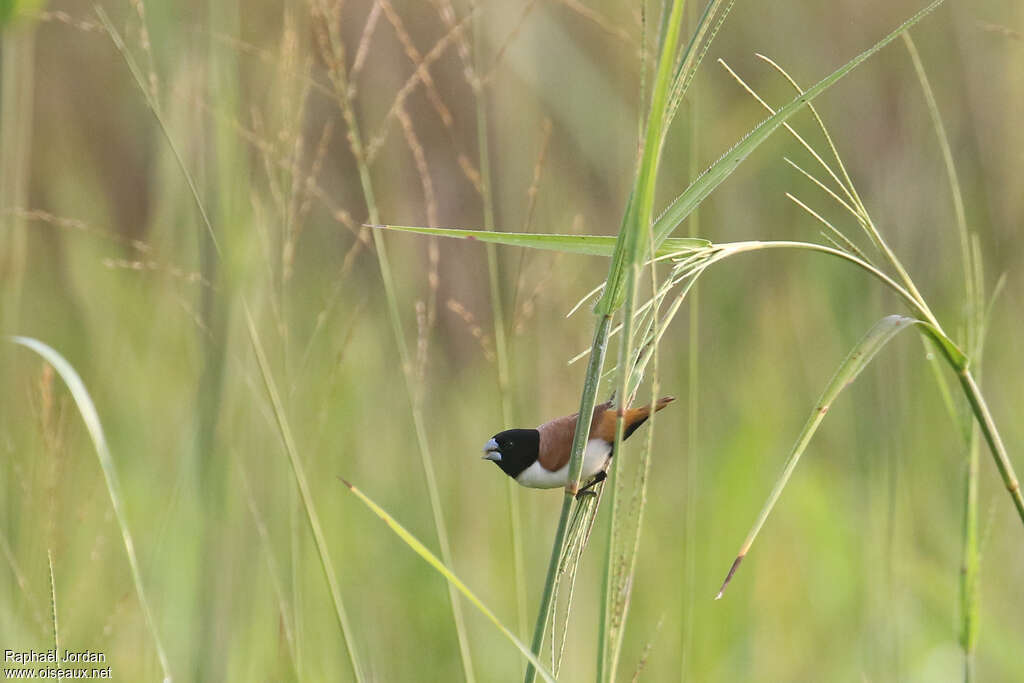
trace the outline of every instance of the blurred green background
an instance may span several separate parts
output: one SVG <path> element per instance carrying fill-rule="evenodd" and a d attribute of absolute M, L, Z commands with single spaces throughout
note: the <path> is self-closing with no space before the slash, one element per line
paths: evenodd
<path fill-rule="evenodd" d="M 445 582 L 344 489 L 338 475 L 356 483 L 436 552 L 437 540 L 377 260 L 361 226 L 369 217 L 330 70 L 317 41 L 326 15 L 343 43 L 362 141 L 375 149 L 370 173 L 382 222 L 483 227 L 476 101 L 460 50 L 479 46 L 496 224 L 503 231 L 615 233 L 632 183 L 640 103 L 640 5 L 609 1 L 483 2 L 453 37 L 444 18 L 448 2 L 347 1 L 335 12 L 320 2 L 105 2 L 198 185 L 224 255 L 216 259 L 175 158 L 135 82 L 88 2 L 69 0 L 32 8 L 3 27 L 0 159 L 0 318 L 5 332 L 34 336 L 59 350 L 79 370 L 97 405 L 124 488 L 127 514 L 159 630 L 176 680 L 348 680 L 350 674 L 330 598 L 247 336 L 242 301 L 251 303 L 308 474 L 362 660 L 371 681 L 459 680 L 462 673 Z M 699 284 L 699 395 L 688 398 L 689 314 L 679 315 L 661 348 L 660 387 L 681 399 L 658 420 L 647 511 L 620 676 L 628 681 L 644 658 L 641 680 L 958 680 L 961 675 L 958 600 L 965 448 L 941 401 L 922 344 L 906 334 L 885 350 L 833 409 L 724 600 L 711 600 L 819 393 L 844 355 L 879 317 L 903 311 L 901 302 L 845 263 L 802 253 L 768 252 L 713 268 Z M 0 352 L 0 648 L 45 649 L 52 640 L 47 550 L 52 552 L 62 645 L 106 652 L 116 680 L 152 680 L 161 676 L 100 469 L 73 402 L 37 357 L 8 343 Z M 502 428 L 485 249 L 477 243 L 440 241 L 410 236 L 387 234 L 405 337 L 417 360 L 427 432 L 456 572 L 512 630 L 518 631 L 505 476 L 478 456 L 483 441 Z M 1020 336 L 1024 150 L 1024 5 L 1013 0 L 947 3 L 913 31 L 953 145 L 970 227 L 980 235 L 988 290 L 1006 273 L 986 346 L 984 389 L 1015 464 L 1024 468 Z M 949 188 L 922 92 L 903 44 L 898 40 L 826 93 L 818 104 L 868 208 L 950 332 L 963 316 L 962 275 Z M 714 59 L 723 58 L 776 106 L 791 98 L 787 84 L 753 55 L 768 54 L 806 87 L 870 45 L 919 8 L 919 2 L 738 3 L 712 47 L 665 150 L 661 204 L 688 184 L 692 141 L 703 169 L 765 116 Z M 528 426 L 576 410 L 584 367 L 566 361 L 591 342 L 589 310 L 563 315 L 607 274 L 605 259 L 498 250 L 512 374 L 513 425 Z M 699 235 L 712 240 L 818 239 L 816 224 L 784 195 L 789 192 L 853 230 L 844 214 L 781 158 L 809 158 L 782 130 L 735 173 L 700 209 Z M 980 461 L 982 558 L 977 676 L 986 681 L 1022 680 L 1024 533 L 986 451 Z M 581 567 L 561 678 L 593 679 L 606 508 Z M 561 498 L 557 491 L 521 490 L 530 627 L 539 596 Z M 464 606 L 479 681 L 519 678 L 522 657 L 478 612 Z M 686 492 L 695 493 L 694 558 L 687 557 Z M 418 79 L 409 46 L 430 58 L 430 88 Z M 688 656 L 683 662 L 687 608 L 693 609 Z M 697 401 L 697 423 L 688 425 L 688 401 Z M 457 2 L 455 21 L 469 17 L 469 5 Z"/>

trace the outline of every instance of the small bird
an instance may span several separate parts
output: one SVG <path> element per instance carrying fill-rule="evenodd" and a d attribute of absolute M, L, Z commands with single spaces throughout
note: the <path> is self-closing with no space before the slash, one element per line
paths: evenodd
<path fill-rule="evenodd" d="M 508 475 L 524 486 L 534 488 L 547 488 L 564 487 L 568 482 L 568 468 L 578 413 L 545 422 L 535 429 L 512 429 L 500 432 L 488 441 L 484 448 L 484 459 L 492 461 Z M 606 472 L 611 460 L 616 429 L 617 413 L 611 400 L 595 406 L 583 459 L 581 481 L 589 481 L 578 493 L 582 493 L 606 478 Z M 625 410 L 623 417 L 623 441 L 648 419 L 652 411 L 649 406 Z M 670 395 L 656 401 L 654 411 L 659 411 L 675 399 Z"/>

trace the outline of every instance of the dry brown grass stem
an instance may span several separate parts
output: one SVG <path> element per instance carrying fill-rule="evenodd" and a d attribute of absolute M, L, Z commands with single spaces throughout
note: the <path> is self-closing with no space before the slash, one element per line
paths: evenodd
<path fill-rule="evenodd" d="M 336 94 L 332 88 L 317 80 L 312 72 L 303 72 L 296 70 L 288 71 L 283 67 L 280 57 L 280 50 L 275 51 L 260 47 L 236 37 L 217 32 L 211 32 L 210 35 L 216 40 L 236 50 L 239 54 L 253 57 L 277 70 L 279 75 L 285 73 L 295 80 L 308 83 L 311 89 L 325 96 L 331 100 L 336 99 Z"/>
<path fill-rule="evenodd" d="M 268 141 L 266 137 L 266 128 L 261 111 L 253 106 L 250 113 L 252 121 L 252 128 L 255 138 L 266 141 L 265 145 L 257 147 L 267 180 L 267 188 L 274 205 L 283 213 L 283 207 L 285 203 L 285 199 L 278 173 L 275 172 L 275 167 L 279 166 L 281 170 L 290 171 L 292 166 L 288 158 L 279 157 L 276 145 Z"/>
<path fill-rule="evenodd" d="M 552 132 L 552 121 L 546 117 L 542 125 L 541 142 L 533 168 L 531 181 L 526 193 L 526 209 L 520 232 L 526 233 L 530 232 L 535 212 L 536 204 Z M 520 250 L 518 262 L 515 273 L 515 286 L 512 303 L 513 320 L 516 320 L 517 302 L 522 282 L 524 264 L 526 256 L 526 250 Z"/>
<path fill-rule="evenodd" d="M 286 222 L 287 227 L 284 245 L 282 249 L 282 276 L 285 283 L 291 278 L 294 262 L 294 253 L 313 204 L 313 189 L 322 170 L 333 133 L 334 125 L 333 119 L 328 119 L 322 130 L 307 173 L 303 175 L 298 161 L 293 175 L 292 192 L 290 206 L 290 217 Z"/>
<path fill-rule="evenodd" d="M 399 108 L 397 115 L 407 144 L 413 156 L 416 170 L 421 182 L 426 210 L 428 225 L 434 227 L 438 225 L 438 204 L 424 148 L 415 131 L 412 120 L 404 108 Z M 423 366 L 426 362 L 429 333 L 435 324 L 437 305 L 437 293 L 439 286 L 439 251 L 436 238 L 430 238 L 427 243 L 428 263 L 427 279 L 428 285 L 428 297 L 425 305 L 422 349 L 423 363 L 417 363 L 418 370 L 417 374 L 422 382 Z"/>
<path fill-rule="evenodd" d="M 102 260 L 102 265 L 109 269 L 130 270 L 140 272 L 150 272 L 163 274 L 187 284 L 197 284 L 215 291 L 219 288 L 203 277 L 201 273 L 194 271 L 187 271 L 179 267 L 162 263 L 153 259 L 145 260 L 131 260 L 113 257 L 107 257 Z"/>
<path fill-rule="evenodd" d="M 239 137 L 261 155 L 267 177 L 277 176 L 274 170 L 289 172 L 294 168 L 291 159 L 277 152 L 275 144 L 265 137 L 263 131 L 265 127 L 258 110 L 252 109 L 253 127 L 247 127 L 235 118 L 221 115 L 208 105 L 202 98 L 192 97 L 190 101 L 200 107 L 207 113 L 227 122 Z M 336 202 L 332 194 L 323 188 L 316 179 L 315 175 L 311 173 L 306 178 L 305 184 L 308 195 L 320 202 L 332 219 L 340 224 L 351 233 L 362 246 L 372 248 L 367 230 L 353 218 L 350 212 Z M 271 193 L 276 190 L 271 186 Z"/>
<path fill-rule="evenodd" d="M 0 215 L 5 214 L 27 221 L 45 223 L 63 229 L 81 232 L 118 244 L 128 247 L 140 253 L 152 253 L 152 247 L 143 240 L 133 239 L 124 237 L 112 230 L 106 230 L 94 227 L 82 220 L 74 218 L 58 216 L 46 211 L 35 209 L 12 208 L 0 210 Z"/>
<path fill-rule="evenodd" d="M 980 29 L 988 33 L 992 33 L 1000 35 L 1003 37 L 1019 41 L 1024 41 L 1024 33 L 1010 28 L 1006 26 L 979 20 L 975 23 Z"/>
<path fill-rule="evenodd" d="M 185 297 L 173 292 L 173 298 L 185 314 L 193 323 L 206 340 L 213 341 L 214 336 L 212 331 L 203 319 L 203 317 L 190 302 Z"/>
<path fill-rule="evenodd" d="M 438 207 L 434 187 L 429 170 L 424 149 L 415 131 L 412 120 L 404 108 L 399 108 L 396 114 L 401 126 L 405 140 L 413 157 L 415 167 L 420 180 L 424 198 L 428 226 L 435 228 L 438 224 Z"/>
<path fill-rule="evenodd" d="M 57 10 L 53 11 L 45 11 L 31 14 L 37 21 L 57 23 L 63 24 L 84 32 L 97 32 L 102 33 L 104 30 L 101 24 L 97 22 L 75 17 L 64 11 Z"/>
<path fill-rule="evenodd" d="M 530 185 L 527 191 L 527 208 L 521 232 L 528 232 L 532 224 L 536 205 L 536 199 L 538 194 L 543 173 L 546 163 L 548 150 L 553 128 L 551 118 L 545 118 L 542 124 L 542 133 L 540 146 L 534 166 Z"/>
<path fill-rule="evenodd" d="M 478 342 L 486 359 L 490 362 L 494 362 L 496 359 L 493 340 L 483 329 L 477 321 L 475 317 L 465 306 L 455 299 L 448 299 L 447 304 L 447 308 L 461 319 L 465 324 L 469 332 Z"/>
<path fill-rule="evenodd" d="M 380 17 L 382 8 L 379 0 L 375 0 L 371 8 L 361 33 L 353 64 L 349 73 L 351 84 L 356 81 L 366 61 L 373 35 Z"/>
<path fill-rule="evenodd" d="M 140 0 L 131 0 L 131 3 L 136 13 L 139 20 L 138 37 L 138 42 L 139 46 L 145 55 L 147 62 L 147 83 L 151 97 L 154 102 L 159 102 L 159 84 L 156 73 L 155 66 L 155 62 L 148 30 L 144 3 Z"/>
<path fill-rule="evenodd" d="M 314 153 L 313 161 L 303 183 L 302 198 L 298 213 L 297 231 L 300 231 L 312 208 L 314 196 L 313 192 L 323 168 L 333 134 L 334 128 L 334 119 L 328 119 L 324 126 L 317 146 Z"/>
<path fill-rule="evenodd" d="M 559 270 L 558 266 L 564 257 L 564 253 L 556 252 L 550 258 L 549 267 L 545 268 L 536 278 L 529 274 L 529 269 L 521 266 L 518 274 L 514 291 L 517 297 L 525 288 L 528 281 L 533 280 L 533 285 L 529 292 L 518 305 L 514 305 L 512 317 L 512 329 L 514 334 L 521 335 L 525 330 L 527 324 L 536 312 L 536 302 L 546 290 L 548 285 L 554 276 Z M 583 218 L 581 214 L 576 214 L 571 225 L 570 234 L 578 234 L 582 231 Z"/>
<path fill-rule="evenodd" d="M 476 82 L 476 78 L 469 41 L 464 33 L 460 32 L 456 35 L 457 53 L 463 65 L 464 76 L 467 82 L 472 85 Z M 451 0 L 430 0 L 444 25 L 450 31 L 458 24 L 465 20 L 458 20 Z M 470 13 L 476 9 L 476 0 L 472 0 Z"/>
<path fill-rule="evenodd" d="M 467 15 L 466 19 L 450 29 L 444 37 L 435 44 L 428 55 L 429 60 L 423 56 L 415 46 L 401 18 L 394 9 L 389 0 L 378 0 L 382 7 L 386 17 L 393 28 L 409 60 L 415 67 L 415 74 L 424 85 L 428 98 L 442 121 L 447 126 L 451 126 L 453 122 L 452 114 L 445 104 L 429 71 L 429 66 L 444 52 L 454 39 L 454 35 L 463 29 L 465 21 L 472 15 Z"/>
<path fill-rule="evenodd" d="M 445 34 L 425 55 L 421 55 L 413 44 L 400 19 L 388 3 L 383 3 L 385 14 L 391 22 L 408 58 L 415 68 L 413 72 L 397 92 L 388 111 L 371 137 L 366 150 L 367 163 L 372 163 L 388 136 L 391 120 L 395 118 L 409 96 L 420 84 L 424 85 L 427 96 L 444 127 L 447 135 L 458 155 L 464 156 L 459 138 L 454 128 L 454 121 L 450 110 L 444 102 L 430 74 L 429 67 L 440 58 L 464 30 L 472 14 L 468 15 L 448 30 Z M 465 162 L 470 163 L 468 157 Z"/>
<path fill-rule="evenodd" d="M 57 544 L 58 521 L 63 503 L 63 498 L 59 495 L 58 486 L 61 479 L 62 464 L 65 462 L 66 402 L 62 394 L 58 399 L 54 390 L 55 371 L 49 364 L 43 364 L 37 383 L 37 400 L 30 394 L 45 455 L 45 465 L 43 469 L 43 500 L 45 505 L 46 527 L 46 535 L 45 542 L 48 548 L 54 548 Z"/>

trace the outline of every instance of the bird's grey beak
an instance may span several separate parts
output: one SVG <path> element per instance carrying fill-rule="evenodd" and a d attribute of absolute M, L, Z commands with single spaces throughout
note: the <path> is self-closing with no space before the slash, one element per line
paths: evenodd
<path fill-rule="evenodd" d="M 502 457 L 496 440 L 492 437 L 485 445 L 483 459 L 497 462 L 501 461 Z"/>

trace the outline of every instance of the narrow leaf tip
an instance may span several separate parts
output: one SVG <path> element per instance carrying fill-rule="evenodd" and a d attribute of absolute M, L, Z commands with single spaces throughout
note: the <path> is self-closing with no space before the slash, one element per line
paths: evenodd
<path fill-rule="evenodd" d="M 738 567 L 744 558 L 745 554 L 739 554 L 732 564 L 728 573 L 720 589 L 715 598 L 715 600 L 721 599 L 727 586 L 730 582 Z"/>

